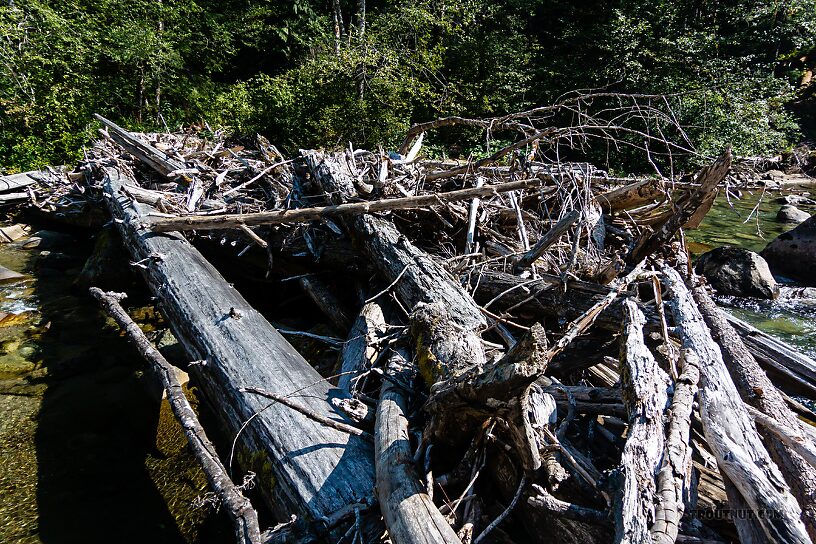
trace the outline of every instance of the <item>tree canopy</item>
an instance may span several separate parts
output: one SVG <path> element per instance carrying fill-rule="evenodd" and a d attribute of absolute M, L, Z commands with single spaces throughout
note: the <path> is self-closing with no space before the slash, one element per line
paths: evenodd
<path fill-rule="evenodd" d="M 217 3 L 198 0 L 10 0 L 0 7 L 0 167 L 23 169 L 77 159 L 91 134 L 91 113 L 98 112 L 133 129 L 154 129 L 183 124 L 205 130 L 227 127 L 238 135 L 261 133 L 283 148 L 348 145 L 395 147 L 411 123 L 445 115 L 489 116 L 551 102 L 572 89 L 602 89 L 633 93 L 670 94 L 674 111 L 704 154 L 715 154 L 727 143 L 739 154 L 767 154 L 785 149 L 802 137 L 801 123 L 786 106 L 813 94 L 808 77 L 816 63 L 816 0 L 645 1 L 637 0 L 558 2 L 551 0 L 409 0 L 405 1 L 225 0 Z M 463 131 L 439 134 L 448 150 L 465 154 L 479 151 L 481 145 L 475 135 Z"/>

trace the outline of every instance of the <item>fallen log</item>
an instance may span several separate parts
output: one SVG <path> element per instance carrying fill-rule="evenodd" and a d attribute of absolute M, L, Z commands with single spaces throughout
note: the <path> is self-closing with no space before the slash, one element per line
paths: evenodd
<path fill-rule="evenodd" d="M 160 380 L 165 391 L 172 411 L 181 425 L 192 451 L 202 468 L 211 488 L 225 508 L 234 525 L 236 540 L 239 544 L 261 544 L 261 536 L 257 515 L 250 502 L 228 476 L 227 471 L 201 425 L 195 412 L 186 397 L 176 375 L 175 369 L 150 342 L 141 330 L 120 305 L 120 301 L 125 298 L 125 294 L 106 293 L 95 287 L 90 287 L 90 293 L 125 332 L 142 356 L 151 366 L 153 371 Z"/>
<path fill-rule="evenodd" d="M 699 363 L 701 376 L 700 401 L 700 414 L 708 446 L 715 455 L 719 469 L 733 484 L 759 524 L 769 541 L 784 543 L 807 543 L 811 542 L 801 518 L 801 510 L 776 466 L 764 446 L 726 368 L 720 349 L 712 338 L 698 309 L 679 274 L 665 265 L 662 269 L 665 282 L 673 299 L 669 303 L 683 347 L 695 354 Z M 739 530 L 743 520 L 738 517 L 734 520 Z"/>
<path fill-rule="evenodd" d="M 404 392 L 390 380 L 383 380 L 376 416 L 375 451 L 378 499 L 388 531 L 389 539 L 396 544 L 418 544 L 433 543 L 460 544 L 459 538 L 433 503 L 426 490 L 420 484 L 419 474 L 415 471 L 408 431 L 407 399 Z M 412 373 L 409 359 L 401 351 L 394 351 L 387 361 L 386 373 L 403 383 L 410 383 Z"/>
<path fill-rule="evenodd" d="M 661 181 L 648 179 L 626 185 L 601 194 L 595 197 L 596 201 L 600 204 L 605 213 L 610 213 L 631 208 L 643 204 L 647 203 L 664 196 L 666 192 Z"/>
<path fill-rule="evenodd" d="M 386 294 L 392 288 L 407 307 L 406 311 L 412 312 L 424 303 L 427 307 L 414 318 L 412 330 L 421 330 L 425 334 L 415 335 L 420 373 L 429 386 L 447 375 L 458 373 L 469 366 L 484 364 L 485 359 L 478 332 L 487 325 L 480 309 L 473 300 L 436 260 L 407 240 L 390 221 L 368 214 L 346 216 L 344 223 L 354 242 L 369 258 L 385 279 L 391 282 L 386 290 L 373 298 Z M 313 151 L 304 151 L 303 155 L 313 175 L 333 202 L 338 205 L 356 196 L 353 179 L 347 167 L 339 161 Z"/>
<path fill-rule="evenodd" d="M 190 367 L 206 398 L 217 404 L 214 411 L 228 430 L 237 432 L 235 453 L 239 462 L 258 474 L 260 487 L 273 513 L 281 519 L 288 519 L 292 513 L 308 520 L 318 519 L 351 504 L 369 501 L 374 485 L 373 450 L 364 439 L 326 426 L 281 404 L 241 390 L 256 387 L 284 397 L 299 394 L 300 406 L 326 418 L 339 418 L 329 403 L 329 397 L 344 396 L 340 390 L 333 389 L 292 347 L 218 272 L 187 240 L 177 233 L 157 234 L 144 227 L 142 207 L 124 193 L 122 175 L 116 168 L 104 167 L 101 171 L 107 204 L 125 244 L 142 271 L 173 331 L 192 358 L 201 362 Z"/>
<path fill-rule="evenodd" d="M 803 520 L 812 539 L 816 537 L 816 470 L 791 443 L 807 443 L 813 448 L 810 437 L 806 435 L 801 422 L 789 408 L 781 393 L 768 378 L 734 329 L 701 286 L 697 286 L 692 291 L 693 297 L 715 340 L 722 348 L 723 359 L 743 401 L 771 420 L 757 429 L 765 439 L 771 453 L 802 509 Z M 788 437 L 780 438 L 778 430 L 779 426 L 787 429 Z"/>
<path fill-rule="evenodd" d="M 679 230 L 686 225 L 697 226 L 713 203 L 717 187 L 724 178 L 730 168 L 732 156 L 729 148 L 713 163 L 703 168 L 695 180 L 699 185 L 691 194 L 676 206 L 676 210 L 662 224 L 656 231 L 645 233 L 638 241 L 635 247 L 627 257 L 627 262 L 633 264 L 652 254 L 670 241 Z"/>
<path fill-rule="evenodd" d="M 655 509 L 654 522 L 650 528 L 650 532 L 655 544 L 673 544 L 677 539 L 686 504 L 690 499 L 692 484 L 692 448 L 690 444 L 691 417 L 699 379 L 698 363 L 692 351 L 680 360 L 679 375 L 675 382 L 668 423 L 663 460 L 656 478 L 656 493 L 658 500 Z"/>
<path fill-rule="evenodd" d="M 759 330 L 745 322 L 725 312 L 723 316 L 731 327 L 736 331 L 757 362 L 761 364 L 766 371 L 770 371 L 790 381 L 792 386 L 797 387 L 801 392 L 810 396 L 816 396 L 816 361 L 800 352 L 791 346 Z"/>
<path fill-rule="evenodd" d="M 382 306 L 376 301 L 365 302 L 359 314 L 352 325 L 342 351 L 340 374 L 338 381 L 338 387 L 352 392 L 356 387 L 356 382 L 359 377 L 370 365 L 374 363 L 378 353 L 376 344 L 380 335 L 384 335 L 386 324 Z"/>
<path fill-rule="evenodd" d="M 525 268 L 530 266 L 539 258 L 540 258 L 547 249 L 559 240 L 580 217 L 580 212 L 573 210 L 567 214 L 554 225 L 551 229 L 541 236 L 535 245 L 520 258 L 516 264 L 516 269 Z"/>
<path fill-rule="evenodd" d="M 206 215 L 190 215 L 178 217 L 157 217 L 149 219 L 151 229 L 157 232 L 198 230 L 214 230 L 230 228 L 237 228 L 241 225 L 271 225 L 289 223 L 301 223 L 333 217 L 349 216 L 388 211 L 425 208 L 431 206 L 489 196 L 500 193 L 525 189 L 542 188 L 544 183 L 538 179 L 529 179 L 424 195 L 355 202 L 345 202 L 327 206 L 299 208 L 242 214 Z M 316 167 L 322 159 L 314 152 L 304 152 L 308 162 Z M 350 193 L 346 197 L 353 198 L 356 194 Z M 552 192 L 551 188 L 546 192 Z"/>
<path fill-rule="evenodd" d="M 627 408 L 629 428 L 620 463 L 620 488 L 615 504 L 616 543 L 641 543 L 651 540 L 649 526 L 654 516 L 656 492 L 655 477 L 659 470 L 664 451 L 664 435 L 663 415 L 668 399 L 669 377 L 658 365 L 654 357 L 644 343 L 643 332 L 645 318 L 633 300 L 627 299 L 624 303 L 626 318 L 624 325 L 624 337 L 621 346 L 622 387 Z"/>

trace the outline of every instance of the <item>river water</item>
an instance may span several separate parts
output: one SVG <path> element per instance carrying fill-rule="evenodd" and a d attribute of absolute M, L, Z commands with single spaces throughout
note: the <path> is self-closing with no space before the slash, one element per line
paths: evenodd
<path fill-rule="evenodd" d="M 25 278 L 0 285 L 0 543 L 44 543 L 55 544 L 113 542 L 168 543 L 230 541 L 222 519 L 205 508 L 192 508 L 191 503 L 207 491 L 206 480 L 187 450 L 186 441 L 165 400 L 156 411 L 159 396 L 140 359 L 113 323 L 103 318 L 90 297 L 73 283 L 92 247 L 87 238 L 45 233 L 39 248 L 15 244 L 0 246 L 0 265 L 27 274 Z M 129 309 L 148 333 L 161 325 L 161 319 L 149 305 Z"/>
<path fill-rule="evenodd" d="M 20 243 L 0 245 L 0 265 L 27 274 L 24 278 L 0 284 L 0 542 L 61 544 L 106 542 L 197 543 L 233 541 L 225 520 L 208 509 L 190 506 L 208 490 L 202 473 L 187 451 L 186 441 L 165 400 L 156 411 L 157 393 L 151 379 L 143 372 L 143 363 L 112 322 L 105 320 L 85 292 L 73 284 L 93 246 L 87 235 L 69 236 L 44 232 L 40 245 Z M 759 251 L 774 237 L 791 227 L 776 222 L 777 196 L 746 192 L 741 200 L 719 198 L 699 230 L 687 232 L 690 249 L 694 255 L 727 243 Z M 816 356 L 816 300 L 793 299 L 768 302 L 751 300 L 721 299 L 738 316 Z M 164 326 L 144 294 L 128 310 L 148 334 Z M 758 215 L 744 222 L 758 203 Z M 139 291 L 138 282 L 128 288 L 131 293 Z"/>
<path fill-rule="evenodd" d="M 796 226 L 776 221 L 776 215 L 782 204 L 776 201 L 780 193 L 757 191 L 742 191 L 741 198 L 729 198 L 719 197 L 699 228 L 686 233 L 690 252 L 695 257 L 713 248 L 725 245 L 736 246 L 759 252 L 777 236 Z M 771 301 L 731 297 L 720 297 L 716 300 L 736 316 L 741 318 L 763 331 L 773 335 L 795 346 L 812 357 L 816 358 L 816 299 L 798 296 L 795 283 L 784 277 L 778 276 L 782 292 L 779 300 Z M 816 194 L 816 185 L 797 185 L 787 188 L 784 194 L 793 193 L 800 194 L 811 192 Z M 816 213 L 816 208 L 809 206 L 799 206 L 811 214 Z"/>

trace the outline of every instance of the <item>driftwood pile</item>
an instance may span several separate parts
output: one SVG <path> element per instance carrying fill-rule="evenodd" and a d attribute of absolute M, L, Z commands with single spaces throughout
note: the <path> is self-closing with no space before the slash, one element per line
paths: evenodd
<path fill-rule="evenodd" d="M 668 173 L 640 179 L 617 179 L 584 163 L 565 162 L 558 153 L 625 132 L 652 161 L 658 141 L 651 132 L 589 117 L 577 99 L 557 105 L 490 120 L 450 118 L 412 127 L 398 153 L 349 149 L 335 153 L 307 150 L 288 158 L 263 138 L 246 148 L 186 134 L 131 134 L 101 117 L 103 137 L 80 166 L 88 193 L 98 195 L 192 362 L 190 372 L 234 442 L 229 459 L 219 460 L 179 389 L 170 368 L 119 307 L 117 296 L 94 291 L 163 377 L 167 392 L 216 493 L 233 517 L 240 542 L 536 542 L 810 542 L 816 535 L 816 450 L 810 410 L 793 397 L 816 395 L 816 362 L 723 314 L 713 303 L 704 284 L 691 271 L 682 230 L 698 226 L 731 168 L 729 150 L 691 176 Z M 200 254 L 197 242 L 219 239 L 247 269 L 296 283 L 323 313 L 335 336 L 299 331 L 339 349 L 337 371 L 324 377 Z M 468 161 L 420 160 L 424 134 L 451 125 L 521 134 L 512 144 Z M 237 483 L 249 470 L 280 525 L 264 533 Z M 550 127 L 566 110 L 574 116 L 568 130 Z M 679 148 L 662 137 L 661 165 Z M 639 116 L 659 115 L 644 105 Z"/>

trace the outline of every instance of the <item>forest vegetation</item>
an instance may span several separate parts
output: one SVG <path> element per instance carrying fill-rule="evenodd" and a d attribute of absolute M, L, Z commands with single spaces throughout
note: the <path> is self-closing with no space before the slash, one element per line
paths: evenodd
<path fill-rule="evenodd" d="M 812 73 L 816 59 L 816 0 L 655 1 L 635 0 L 564 2 L 549 0 L 408 0 L 396 3 L 386 0 L 220 0 L 8 0 L 0 9 L 0 166 L 13 171 L 75 161 L 93 134 L 92 113 L 97 112 L 133 130 L 160 130 L 191 126 L 202 131 L 228 130 L 237 136 L 261 133 L 288 153 L 304 147 L 349 145 L 394 148 L 412 123 L 449 115 L 492 116 L 551 102 L 573 89 L 600 89 L 631 93 L 667 94 L 680 124 L 685 126 L 702 155 L 714 156 L 730 143 L 737 155 L 760 155 L 781 152 L 806 138 L 808 105 L 813 101 Z M 477 133 L 443 131 L 425 148 L 464 156 L 485 151 Z"/>

